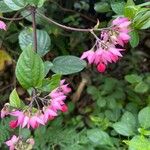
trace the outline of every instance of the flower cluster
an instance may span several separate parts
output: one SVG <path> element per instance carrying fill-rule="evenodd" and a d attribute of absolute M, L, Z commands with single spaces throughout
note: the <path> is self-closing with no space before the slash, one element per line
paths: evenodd
<path fill-rule="evenodd" d="M 0 21 L 0 29 L 5 30 L 6 30 L 6 24 L 2 21 Z"/>
<path fill-rule="evenodd" d="M 110 28 L 102 31 L 100 37 L 100 38 L 95 35 L 93 31 L 91 33 L 96 37 L 96 41 L 94 45 L 91 49 L 87 51 L 82 54 L 81 59 L 85 59 L 86 58 L 88 60 L 89 64 L 94 64 L 97 66 L 97 70 L 100 72 L 104 72 L 108 63 L 113 63 L 117 62 L 122 55 L 121 52 L 124 51 L 123 46 L 128 42 L 130 38 L 129 33 L 129 25 L 132 23 L 126 18 L 115 18 L 117 19 L 113 20 Z"/>
<path fill-rule="evenodd" d="M 29 150 L 30 148 L 31 150 L 34 144 L 34 139 L 32 138 L 27 139 L 24 143 L 24 140 L 23 142 L 21 138 L 16 136 L 17 135 L 13 135 L 11 139 L 5 142 L 5 143 L 9 148 L 9 150 L 13 150 L 17 149 L 21 150 L 28 149 Z"/>
<path fill-rule="evenodd" d="M 45 98 L 41 98 L 39 97 L 42 103 L 43 103 L 43 107 L 40 109 L 39 107 L 38 109 L 30 107 L 22 111 L 20 110 L 14 110 L 10 112 L 9 111 L 7 107 L 7 105 L 5 105 L 1 112 L 1 116 L 2 118 L 8 114 L 15 117 L 17 119 L 10 121 L 10 123 L 9 124 L 11 128 L 15 128 L 19 126 L 22 128 L 26 127 L 28 128 L 33 127 L 31 128 L 36 128 L 40 126 L 38 125 L 45 125 L 48 121 L 53 119 L 58 115 L 58 111 L 66 112 L 68 110 L 67 107 L 67 106 L 64 101 L 67 97 L 66 96 L 70 91 L 71 93 L 71 88 L 68 87 L 68 84 L 65 84 L 65 80 L 63 80 L 60 82 L 60 86 L 55 89 L 48 95 L 45 97 L 49 97 L 47 99 Z"/>

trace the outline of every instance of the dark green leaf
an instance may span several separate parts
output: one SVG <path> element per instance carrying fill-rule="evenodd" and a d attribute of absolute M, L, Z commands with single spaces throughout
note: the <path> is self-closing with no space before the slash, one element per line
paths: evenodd
<path fill-rule="evenodd" d="M 47 52 L 49 52 L 50 49 L 49 49 L 51 42 L 50 38 L 47 32 L 43 30 L 37 30 L 37 42 L 38 40 L 37 48 L 37 52 L 40 56 L 44 56 Z M 31 44 L 33 48 L 34 43 L 33 45 L 34 42 L 33 37 L 33 30 L 32 28 L 28 28 L 24 30 L 20 33 L 19 38 L 19 43 L 22 50 L 23 50 L 30 44 Z"/>
<path fill-rule="evenodd" d="M 75 56 L 67 55 L 69 56 L 61 56 L 54 59 L 52 63 L 53 63 L 53 66 L 51 70 L 55 73 L 65 75 L 71 74 L 79 72 L 85 68 L 86 66 L 86 62 Z"/>

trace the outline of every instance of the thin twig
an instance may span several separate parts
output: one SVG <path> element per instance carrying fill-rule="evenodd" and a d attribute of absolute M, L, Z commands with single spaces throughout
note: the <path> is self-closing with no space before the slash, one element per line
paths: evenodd
<path fill-rule="evenodd" d="M 49 22 L 54 24 L 64 29 L 73 31 L 84 32 L 91 32 L 92 30 L 95 31 L 99 31 L 106 30 L 110 29 L 110 27 L 98 29 L 94 28 L 88 29 L 90 28 L 84 29 L 80 28 L 76 28 L 64 25 L 57 22 L 52 19 L 47 17 L 43 14 L 39 12 L 37 12 L 40 16 Z"/>
<path fill-rule="evenodd" d="M 92 22 L 97 23 L 97 21 L 92 18 L 89 17 L 81 13 L 71 9 L 65 8 L 60 5 L 56 2 L 51 0 L 49 0 L 50 2 L 55 4 L 62 10 L 66 12 L 69 12 L 78 14 L 82 17 Z"/>
<path fill-rule="evenodd" d="M 18 21 L 23 19 L 31 15 L 31 13 L 30 13 L 27 15 L 22 17 L 14 18 L 16 17 L 11 18 L 7 18 L 2 16 L 0 16 L 0 19 L 11 21 Z M 18 15 L 18 14 L 17 13 L 17 15 Z"/>

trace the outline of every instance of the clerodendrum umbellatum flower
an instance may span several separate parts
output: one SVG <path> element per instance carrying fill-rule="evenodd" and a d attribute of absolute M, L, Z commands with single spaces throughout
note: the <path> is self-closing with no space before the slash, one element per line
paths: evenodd
<path fill-rule="evenodd" d="M 6 24 L 2 21 L 0 21 L 0 29 L 5 30 L 6 30 Z"/>
<path fill-rule="evenodd" d="M 9 125 L 11 128 L 15 128 L 19 126 L 22 128 L 26 127 L 29 128 L 36 128 L 40 126 L 38 125 L 45 125 L 48 121 L 53 119 L 58 115 L 58 111 L 66 112 L 68 110 L 67 106 L 64 101 L 65 101 L 67 97 L 66 95 L 71 92 L 71 88 L 68 87 L 68 84 L 65 84 L 65 80 L 61 80 L 59 87 L 58 87 L 49 93 L 46 97 L 49 97 L 47 98 L 42 98 L 38 97 L 41 101 L 43 103 L 43 107 L 40 109 L 41 108 L 36 109 L 31 107 L 28 107 L 30 108 L 23 111 L 21 110 L 14 110 L 10 112 L 8 112 L 3 108 L 1 112 L 1 116 L 3 117 L 8 114 L 16 118 L 15 120 L 10 121 Z"/>
<path fill-rule="evenodd" d="M 14 135 L 13 135 L 11 139 L 5 142 L 5 143 L 9 148 L 9 150 L 15 150 L 15 146 L 18 142 L 19 141 L 19 137 L 18 137 Z"/>
<path fill-rule="evenodd" d="M 110 28 L 106 29 L 101 32 L 100 38 L 97 37 L 94 45 L 91 49 L 87 51 L 82 54 L 81 59 L 87 59 L 89 64 L 94 64 L 97 66 L 97 70 L 100 72 L 104 72 L 108 63 L 116 63 L 122 55 L 121 52 L 125 50 L 124 49 L 117 46 L 119 46 L 123 47 L 129 40 L 130 39 L 129 32 L 129 25 L 132 23 L 126 18 L 121 17 L 123 18 L 121 18 L 116 18 L 116 19 L 112 21 L 112 24 Z"/>
<path fill-rule="evenodd" d="M 5 143 L 9 148 L 9 150 L 14 150 L 16 149 L 23 150 L 31 148 L 30 149 L 33 147 L 34 143 L 35 143 L 33 138 L 30 138 L 25 141 L 23 141 L 23 139 L 18 136 L 18 137 L 15 135 L 13 135 L 10 140 L 6 141 Z"/>

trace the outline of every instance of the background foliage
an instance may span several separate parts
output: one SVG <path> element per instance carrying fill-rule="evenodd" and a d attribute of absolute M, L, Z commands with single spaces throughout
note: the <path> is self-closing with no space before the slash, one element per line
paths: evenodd
<path fill-rule="evenodd" d="M 0 31 L 0 95 L 0 106 L 2 107 L 4 103 L 8 101 L 9 95 L 13 87 L 17 86 L 17 92 L 23 100 L 27 94 L 16 82 L 16 77 L 20 82 L 22 86 L 28 89 L 31 88 L 25 83 L 25 79 L 20 81 L 20 76 L 23 74 L 24 78 L 36 76 L 38 80 L 30 79 L 29 83 L 33 84 L 37 87 L 42 84 L 43 78 L 52 74 L 52 72 L 57 73 L 61 73 L 70 83 L 74 94 L 79 85 L 83 83 L 83 79 L 86 79 L 87 83 L 79 99 L 75 97 L 75 94 L 71 95 L 67 102 L 69 106 L 69 112 L 62 114 L 56 119 L 52 121 L 45 127 L 41 127 L 33 132 L 26 129 L 22 131 L 23 137 L 28 138 L 31 134 L 34 138 L 36 143 L 33 149 L 38 150 L 88 150 L 150 150 L 150 86 L 150 37 L 149 33 L 150 19 L 150 6 L 143 0 L 136 0 L 135 2 L 128 0 L 128 2 L 121 0 L 76 0 L 72 1 L 68 0 L 47 0 L 41 8 L 43 0 L 37 2 L 39 11 L 54 19 L 61 23 L 71 26 L 83 28 L 88 28 L 93 27 L 97 22 L 98 18 L 100 22 L 100 27 L 106 27 L 112 17 L 119 15 L 124 15 L 133 20 L 133 29 L 131 33 L 131 40 L 124 53 L 124 57 L 116 64 L 111 64 L 106 73 L 100 74 L 93 68 L 89 68 L 77 74 L 80 71 L 87 65 L 77 57 L 81 55 L 83 51 L 88 49 L 92 44 L 92 37 L 87 33 L 65 31 L 58 27 L 48 23 L 37 15 L 36 18 L 38 30 L 37 32 L 38 44 L 38 53 L 42 58 L 25 48 L 29 45 L 32 49 L 33 45 L 31 22 L 31 17 L 26 17 L 20 21 L 8 21 L 9 30 L 5 32 Z M 6 5 L 9 0 L 0 1 L 0 13 L 5 17 L 12 17 L 15 13 L 10 10 L 18 10 L 24 7 L 26 1 L 19 1 L 15 0 L 16 4 Z M 8 126 L 9 118 L 0 121 L 0 145 L 1 149 L 5 149 L 4 141 L 10 137 L 15 131 L 11 130 Z M 16 66 L 16 62 L 21 53 L 18 65 L 22 66 L 23 60 L 27 62 L 26 64 L 27 68 L 33 64 L 39 68 L 25 75 L 23 68 Z M 29 13 L 24 9 L 19 16 L 25 16 Z M 55 81 L 54 78 L 60 80 L 60 76 L 55 76 L 50 80 Z M 45 81 L 45 91 L 49 90 Z M 42 70 L 41 75 L 36 71 Z M 15 78 L 15 66 L 17 69 Z M 73 75 L 68 75 L 73 73 Z"/>

